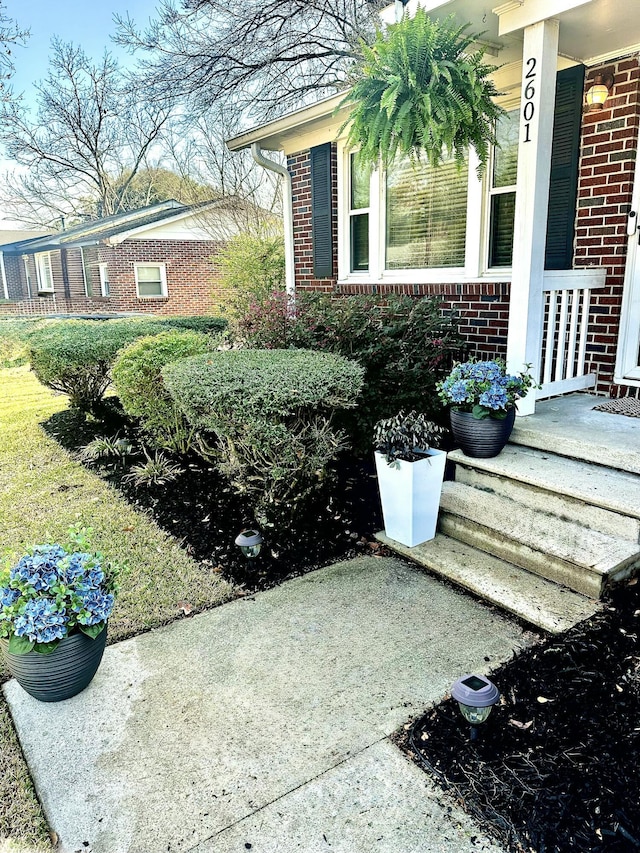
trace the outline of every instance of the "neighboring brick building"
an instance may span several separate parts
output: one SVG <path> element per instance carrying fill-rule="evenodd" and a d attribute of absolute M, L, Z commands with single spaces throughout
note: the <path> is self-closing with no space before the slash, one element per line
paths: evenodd
<path fill-rule="evenodd" d="M 0 302 L 0 315 L 101 314 L 145 313 L 186 315 L 211 313 L 223 296 L 214 259 L 231 235 L 239 232 L 232 212 L 223 202 L 213 202 L 189 207 L 172 200 L 134 211 L 87 223 L 59 233 L 14 242 L 1 247 L 4 300 Z"/>
<path fill-rule="evenodd" d="M 332 97 L 229 140 L 232 151 L 252 145 L 285 152 L 291 179 L 296 286 L 341 294 L 385 292 L 441 296 L 444 311 L 454 312 L 471 350 L 483 356 L 506 356 L 513 371 L 530 361 L 544 386 L 539 397 L 588 388 L 618 396 L 640 396 L 640 254 L 637 224 L 640 213 L 638 130 L 640 123 L 640 21 L 634 0 L 621 0 L 617 13 L 625 26 L 602 28 L 605 0 L 535 0 L 505 4 L 490 12 L 481 0 L 429 0 L 430 16 L 456 15 L 460 22 L 479 20 L 500 66 L 494 76 L 507 114 L 498 126 L 499 145 L 482 180 L 477 179 L 473 154 L 463 175 L 448 166 L 395 164 L 386 174 L 380 169 L 365 177 L 338 132 L 348 115 L 340 105 L 343 95 Z M 607 85 L 609 95 L 601 108 L 587 108 L 585 97 L 595 84 Z"/>

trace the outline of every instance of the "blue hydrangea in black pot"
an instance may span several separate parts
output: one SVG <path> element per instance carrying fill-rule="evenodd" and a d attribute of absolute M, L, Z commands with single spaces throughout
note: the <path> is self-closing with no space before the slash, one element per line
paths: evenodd
<path fill-rule="evenodd" d="M 69 544 L 37 544 L 14 565 L 0 571 L 0 648 L 10 673 L 29 694 L 40 701 L 55 702 L 70 698 L 85 689 L 93 678 L 100 664 L 106 643 L 107 621 L 112 611 L 117 590 L 117 577 L 121 567 L 98 552 L 88 550 L 90 530 L 76 525 L 70 531 Z"/>
<path fill-rule="evenodd" d="M 514 375 L 507 374 L 504 362 L 498 359 L 490 361 L 472 360 L 455 365 L 448 377 L 438 385 L 439 398 L 450 407 L 450 421 L 455 444 L 469 457 L 486 458 L 497 456 L 507 443 L 514 425 L 516 412 L 516 401 L 537 385 L 530 373 L 530 366 L 526 365 L 525 371 Z"/>

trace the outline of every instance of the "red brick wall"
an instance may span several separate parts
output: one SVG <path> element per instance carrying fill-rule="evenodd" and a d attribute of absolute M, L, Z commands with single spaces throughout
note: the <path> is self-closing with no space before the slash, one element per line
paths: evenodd
<path fill-rule="evenodd" d="M 578 267 L 601 266 L 607 268 L 605 288 L 593 292 L 587 351 L 587 364 L 598 376 L 597 391 L 623 395 L 629 394 L 629 387 L 612 386 L 618 338 L 626 256 L 626 222 L 631 199 L 640 115 L 640 69 L 637 57 L 618 60 L 596 69 L 589 69 L 585 83 L 587 89 L 592 83 L 592 77 L 600 69 L 614 74 L 614 87 L 602 110 L 595 112 L 585 112 L 583 119 L 574 266 Z"/>
<path fill-rule="evenodd" d="M 79 250 L 68 250 L 68 266 L 71 289 L 71 298 L 65 294 L 61 275 L 60 252 L 52 252 L 52 265 L 57 293 L 27 299 L 22 258 L 5 257 L 10 294 L 15 300 L 21 292 L 24 298 L 14 302 L 0 303 L 0 315 L 67 313 L 96 313 L 127 312 L 184 315 L 212 313 L 223 297 L 219 271 L 214 260 L 223 244 L 211 241 L 155 240 L 128 240 L 117 246 L 101 246 L 96 250 L 86 250 L 87 268 L 93 284 L 93 297 L 88 299 L 84 294 Z M 137 298 L 134 267 L 135 263 L 164 263 L 166 268 L 167 298 Z M 110 296 L 106 298 L 100 295 L 99 263 L 107 263 L 110 282 Z"/>

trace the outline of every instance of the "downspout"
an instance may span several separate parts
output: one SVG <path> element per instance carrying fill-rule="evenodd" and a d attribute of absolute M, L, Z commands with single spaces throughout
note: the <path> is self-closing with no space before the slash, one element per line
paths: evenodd
<path fill-rule="evenodd" d="M 292 188 L 290 173 L 286 167 L 265 157 L 262 152 L 259 143 L 253 143 L 251 147 L 252 156 L 255 162 L 264 168 L 280 175 L 283 179 L 283 202 L 284 224 L 285 256 L 285 280 L 286 292 L 290 297 L 295 297 L 295 269 L 294 254 L 293 221 Z"/>

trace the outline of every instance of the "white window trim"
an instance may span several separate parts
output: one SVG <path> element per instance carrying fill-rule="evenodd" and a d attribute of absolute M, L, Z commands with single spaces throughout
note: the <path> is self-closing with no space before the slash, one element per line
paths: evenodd
<path fill-rule="evenodd" d="M 25 276 L 27 288 L 28 298 L 33 298 L 32 289 L 32 281 L 30 268 L 29 263 L 29 256 L 23 256 L 22 259 L 24 264 Z"/>
<path fill-rule="evenodd" d="M 38 293 L 54 293 L 55 289 L 51 259 L 51 252 L 42 252 L 34 255 L 36 271 Z M 41 266 L 48 266 L 49 277 L 50 281 L 50 286 L 47 286 L 46 282 L 43 281 L 43 276 L 41 270 Z"/>
<path fill-rule="evenodd" d="M 98 268 L 99 272 L 100 286 L 100 290 L 101 296 L 106 298 L 110 296 L 110 284 L 108 276 L 108 263 L 99 263 Z"/>
<path fill-rule="evenodd" d="M 163 299 L 167 298 L 166 263 L 159 263 L 149 261 L 151 262 L 138 262 L 134 263 L 134 271 L 136 286 L 136 294 L 138 299 L 145 300 Z M 139 291 L 138 270 L 141 267 L 158 267 L 160 271 L 161 285 L 162 294 L 156 295 L 140 295 Z"/>
<path fill-rule="evenodd" d="M 338 283 L 345 284 L 414 283 L 418 284 L 496 281 L 510 282 L 512 275 L 512 267 L 488 267 L 490 202 L 489 163 L 482 180 L 477 177 L 478 158 L 474 148 L 469 151 L 469 171 L 467 205 L 467 221 L 465 241 L 465 267 L 394 270 L 385 270 L 385 230 L 384 213 L 386 209 L 385 184 L 382 170 L 373 170 L 371 176 L 369 217 L 370 259 L 369 270 L 365 272 L 350 272 L 350 155 L 353 149 L 348 149 L 344 141 L 338 141 Z M 510 97 L 500 104 L 507 110 L 519 108 L 519 98 Z"/>

